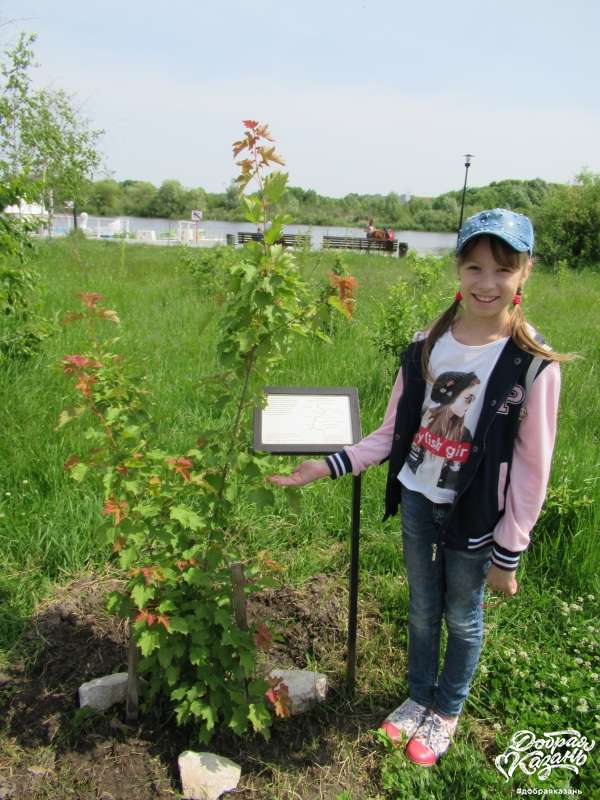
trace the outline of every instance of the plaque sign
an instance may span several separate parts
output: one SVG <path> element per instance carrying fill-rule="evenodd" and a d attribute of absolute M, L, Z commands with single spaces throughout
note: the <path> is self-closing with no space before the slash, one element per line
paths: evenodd
<path fill-rule="evenodd" d="M 346 445 L 354 444 L 361 439 L 358 395 L 355 388 L 337 387 L 332 388 L 314 387 L 265 387 L 266 405 L 254 412 L 254 450 L 284 454 L 326 454 L 336 452 Z"/>

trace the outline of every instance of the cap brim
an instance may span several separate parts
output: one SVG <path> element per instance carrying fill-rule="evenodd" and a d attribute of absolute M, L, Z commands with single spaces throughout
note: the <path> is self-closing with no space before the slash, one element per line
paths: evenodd
<path fill-rule="evenodd" d="M 457 244 L 456 252 L 459 256 L 464 249 L 465 245 L 471 240 L 476 237 L 484 235 L 490 235 L 503 240 L 518 252 L 530 252 L 528 245 L 521 240 L 508 234 L 500 233 L 494 229 L 479 228 L 471 234 L 466 237 L 459 245 Z"/>

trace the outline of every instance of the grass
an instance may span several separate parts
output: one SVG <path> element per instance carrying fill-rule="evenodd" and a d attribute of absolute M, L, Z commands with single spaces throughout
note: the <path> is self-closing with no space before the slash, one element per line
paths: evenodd
<path fill-rule="evenodd" d="M 540 267 L 528 282 L 524 307 L 529 319 L 558 350 L 578 352 L 582 358 L 564 366 L 559 427 L 548 507 L 534 533 L 534 543 L 520 570 L 521 591 L 515 598 L 488 611 L 485 653 L 462 723 L 463 734 L 442 765 L 434 771 L 418 770 L 367 732 L 339 735 L 331 755 L 352 774 L 363 771 L 371 777 L 356 790 L 336 773 L 318 795 L 292 760 L 288 769 L 271 766 L 273 797 L 386 798 L 500 797 L 518 786 L 580 787 L 587 798 L 599 773 L 589 760 L 578 776 L 553 773 L 544 784 L 520 773 L 507 785 L 493 766 L 493 755 L 503 751 L 514 731 L 527 727 L 539 733 L 573 726 L 592 739 L 600 733 L 597 710 L 599 665 L 597 611 L 599 561 L 596 533 L 600 525 L 600 419 L 599 390 L 600 273 L 591 270 L 568 275 L 568 285 Z M 57 366 L 63 354 L 80 352 L 84 340 L 78 327 L 58 327 L 40 357 L 24 365 L 11 365 L 0 377 L 0 404 L 3 436 L 0 445 L 0 550 L 3 560 L 0 578 L 0 651 L 7 661 L 36 602 L 83 569 L 102 569 L 107 555 L 98 535 L 100 487 L 71 482 L 61 465 L 78 446 L 76 430 L 55 430 L 59 413 L 68 402 L 68 386 Z M 43 314 L 56 321 L 76 305 L 75 292 L 98 291 L 123 320 L 114 347 L 136 365 L 152 393 L 157 443 L 176 453 L 193 443 L 211 411 L 203 406 L 203 379 L 211 370 L 217 305 L 189 273 L 178 249 L 130 245 L 123 252 L 113 243 L 62 240 L 40 245 L 35 264 L 43 280 Z M 406 691 L 405 665 L 407 592 L 397 519 L 381 523 L 385 468 L 370 470 L 363 479 L 361 562 L 361 595 L 377 609 L 378 621 L 360 641 L 356 702 L 344 713 L 359 718 L 397 704 Z M 401 259 L 347 255 L 346 263 L 359 282 L 357 310 L 352 324 L 337 326 L 333 345 L 303 340 L 276 377 L 276 383 L 357 386 L 364 433 L 377 427 L 384 413 L 396 366 L 380 357 L 371 336 L 389 289 L 404 270 Z M 251 507 L 238 512 L 235 526 L 242 548 L 267 551 L 286 568 L 284 581 L 297 586 L 317 572 L 346 580 L 351 481 L 324 481 L 303 489 L 301 512 L 293 517 L 282 502 L 266 515 Z M 328 254 L 301 254 L 302 268 L 309 280 L 324 286 L 331 260 Z M 453 276 L 446 274 L 440 285 L 450 288 Z"/>

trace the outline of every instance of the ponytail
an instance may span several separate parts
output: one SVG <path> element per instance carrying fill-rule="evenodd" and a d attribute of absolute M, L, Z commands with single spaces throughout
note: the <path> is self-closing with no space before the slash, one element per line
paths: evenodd
<path fill-rule="evenodd" d="M 429 328 L 427 337 L 423 346 L 421 358 L 421 368 L 424 379 L 433 382 L 429 369 L 429 362 L 431 353 L 436 342 L 442 336 L 451 328 L 454 321 L 460 308 L 460 300 L 455 300 L 452 304 Z"/>

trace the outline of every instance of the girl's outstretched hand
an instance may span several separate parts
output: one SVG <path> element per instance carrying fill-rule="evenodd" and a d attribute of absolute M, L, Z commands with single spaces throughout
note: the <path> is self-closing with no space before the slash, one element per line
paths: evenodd
<path fill-rule="evenodd" d="M 515 577 L 516 572 L 503 570 L 492 564 L 486 576 L 486 583 L 492 590 L 499 591 L 509 597 L 515 595 L 518 590 L 518 584 Z"/>
<path fill-rule="evenodd" d="M 331 473 L 324 459 L 312 460 L 305 461 L 298 465 L 291 475 L 272 475 L 267 478 L 270 482 L 280 486 L 288 486 L 297 487 L 305 485 L 320 478 L 329 477 Z"/>

